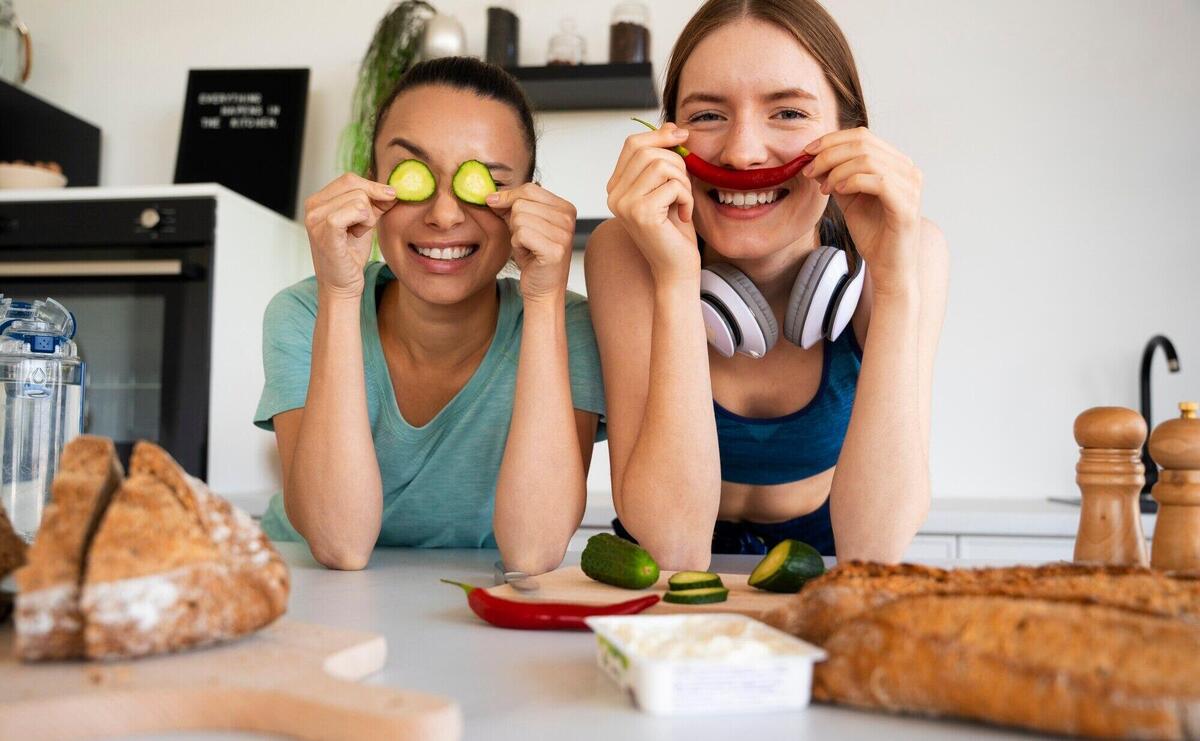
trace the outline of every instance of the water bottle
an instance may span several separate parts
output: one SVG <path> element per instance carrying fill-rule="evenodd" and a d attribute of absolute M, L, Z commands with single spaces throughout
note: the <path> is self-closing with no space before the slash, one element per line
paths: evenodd
<path fill-rule="evenodd" d="M 76 329 L 74 316 L 60 303 L 50 298 L 29 302 L 7 299 L 0 293 L 0 467 L 0 506 L 4 507 L 18 535 L 30 542 L 38 528 L 64 444 L 82 432 L 85 367 L 72 340 Z"/>

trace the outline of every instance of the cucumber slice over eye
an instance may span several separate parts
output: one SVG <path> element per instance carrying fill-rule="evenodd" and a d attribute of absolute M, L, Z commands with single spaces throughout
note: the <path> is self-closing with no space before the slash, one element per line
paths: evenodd
<path fill-rule="evenodd" d="M 436 183 L 433 173 L 425 163 L 414 159 L 407 159 L 402 161 L 394 168 L 389 176 L 387 184 L 395 190 L 397 200 L 409 202 L 423 202 L 432 196 L 436 188 Z"/>
<path fill-rule="evenodd" d="M 472 205 L 486 205 L 486 196 L 498 190 L 487 166 L 483 163 L 476 160 L 468 160 L 460 165 L 453 177 L 452 184 L 453 193 L 461 200 Z"/>

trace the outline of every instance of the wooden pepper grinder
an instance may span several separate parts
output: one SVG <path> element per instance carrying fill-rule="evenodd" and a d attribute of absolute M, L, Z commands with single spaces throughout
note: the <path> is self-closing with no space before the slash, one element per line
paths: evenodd
<path fill-rule="evenodd" d="M 1200 571 L 1200 421 L 1197 417 L 1197 402 L 1183 402 L 1179 404 L 1181 418 L 1166 421 L 1156 427 L 1150 438 L 1149 447 L 1152 459 L 1162 467 L 1158 480 L 1151 492 L 1159 504 L 1152 549 L 1151 565 L 1157 569 L 1185 571 Z"/>
<path fill-rule="evenodd" d="M 1082 494 L 1080 523 L 1074 551 L 1074 561 L 1120 565 L 1148 565 L 1138 501 L 1139 493 L 1145 481 L 1140 455 L 1147 433 L 1146 421 L 1135 411 L 1120 407 L 1096 407 L 1079 414 L 1074 425 L 1074 437 L 1081 447 L 1076 480 Z"/>

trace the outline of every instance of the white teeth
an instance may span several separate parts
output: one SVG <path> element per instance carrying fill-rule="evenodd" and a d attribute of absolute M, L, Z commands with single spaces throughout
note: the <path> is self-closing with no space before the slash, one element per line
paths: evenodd
<path fill-rule="evenodd" d="M 728 191 L 717 190 L 718 202 L 738 207 L 749 208 L 757 205 L 774 202 L 779 197 L 779 190 L 774 190 L 758 192 Z"/>
<path fill-rule="evenodd" d="M 475 247 L 422 248 L 424 247 L 418 247 L 417 252 L 425 257 L 438 260 L 449 260 L 460 259 L 468 256 L 474 252 Z"/>

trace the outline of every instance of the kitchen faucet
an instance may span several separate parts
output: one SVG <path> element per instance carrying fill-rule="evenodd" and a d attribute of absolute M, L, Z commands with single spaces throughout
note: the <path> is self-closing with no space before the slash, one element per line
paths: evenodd
<path fill-rule="evenodd" d="M 1151 387 L 1150 372 L 1155 352 L 1160 346 L 1166 355 L 1169 371 L 1176 374 L 1180 369 L 1179 360 L 1173 343 L 1164 335 L 1156 335 L 1150 339 L 1145 348 L 1142 356 L 1140 378 L 1139 382 L 1141 413 L 1146 422 L 1148 432 L 1153 429 L 1151 414 Z M 1142 458 L 1145 469 L 1145 484 L 1142 490 L 1142 511 L 1147 511 L 1146 504 L 1154 501 L 1148 496 L 1158 477 L 1158 467 L 1149 454 L 1148 444 L 1143 443 Z M 1149 512 L 1158 509 L 1154 507 Z"/>

